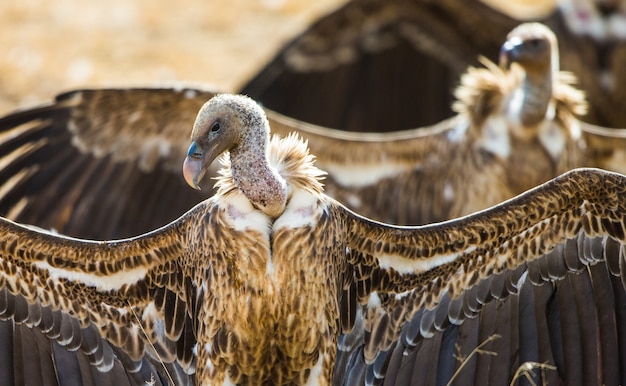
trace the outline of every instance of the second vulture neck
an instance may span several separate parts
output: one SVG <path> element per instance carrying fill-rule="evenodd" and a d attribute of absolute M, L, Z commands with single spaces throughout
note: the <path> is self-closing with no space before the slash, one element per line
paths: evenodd
<path fill-rule="evenodd" d="M 551 104 L 553 79 L 551 71 L 543 72 L 528 71 L 525 75 L 522 85 L 522 93 L 523 97 L 521 101 L 521 107 L 519 119 L 524 126 L 533 126 L 545 119 L 551 117 L 546 117 L 549 109 L 553 108 Z"/>
<path fill-rule="evenodd" d="M 272 218 L 276 218 L 282 214 L 285 208 L 288 196 L 288 188 L 286 182 L 269 163 L 267 153 L 269 142 L 269 130 L 265 128 L 258 128 L 244 134 L 238 146 L 232 148 L 230 152 L 232 176 L 236 185 L 256 207 Z"/>

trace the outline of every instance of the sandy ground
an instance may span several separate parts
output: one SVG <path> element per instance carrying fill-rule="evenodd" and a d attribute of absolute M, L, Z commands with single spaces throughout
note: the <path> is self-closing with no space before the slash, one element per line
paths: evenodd
<path fill-rule="evenodd" d="M 5 0 L 0 2 L 0 114 L 51 99 L 56 93 L 78 87 L 152 85 L 162 82 L 183 81 L 210 83 L 225 91 L 235 91 L 275 54 L 284 43 L 303 30 L 317 18 L 343 4 L 348 0 L 132 0 Z M 482 0 L 518 16 L 532 16 L 553 8 L 556 0 Z"/>
<path fill-rule="evenodd" d="M 156 84 L 160 82 L 185 81 L 210 83 L 226 91 L 235 90 L 269 60 L 280 46 L 305 28 L 318 17 L 342 4 L 346 0 L 178 0 L 174 1 L 156 0 L 53 0 L 0 1 L 0 115 L 16 108 L 29 106 L 50 99 L 60 91 L 81 87 Z"/>

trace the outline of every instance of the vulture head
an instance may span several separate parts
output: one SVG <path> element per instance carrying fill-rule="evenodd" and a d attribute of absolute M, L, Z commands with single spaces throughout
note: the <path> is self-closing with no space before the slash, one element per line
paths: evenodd
<path fill-rule="evenodd" d="M 183 174 L 187 183 L 196 189 L 200 189 L 199 183 L 210 165 L 219 155 L 226 151 L 236 152 L 245 142 L 247 146 L 259 145 L 264 152 L 269 138 L 269 124 L 262 109 L 256 102 L 249 98 L 241 95 L 220 94 L 206 102 L 199 111 L 195 120 L 191 136 L 191 141 L 183 167 Z M 259 130 L 248 130 L 251 128 L 259 128 Z"/>
<path fill-rule="evenodd" d="M 507 36 L 507 40 L 500 49 L 500 62 L 501 66 L 507 69 L 514 63 L 518 63 L 524 70 L 528 74 L 536 74 L 540 76 L 546 73 L 551 73 L 556 74 L 559 70 L 557 41 L 554 34 L 549 28 L 542 24 L 538 23 L 524 23 L 511 31 Z"/>
<path fill-rule="evenodd" d="M 213 161 L 224 152 L 229 151 L 230 167 L 226 166 L 227 171 L 222 170 L 222 175 L 230 183 L 222 182 L 221 187 L 231 186 L 244 194 L 251 203 L 274 220 L 283 213 L 290 194 L 290 187 L 286 180 L 270 162 L 268 155 L 270 127 L 264 111 L 253 99 L 240 95 L 221 94 L 210 99 L 199 111 L 192 132 L 192 142 L 183 166 L 183 175 L 188 184 L 199 190 L 199 183 Z"/>

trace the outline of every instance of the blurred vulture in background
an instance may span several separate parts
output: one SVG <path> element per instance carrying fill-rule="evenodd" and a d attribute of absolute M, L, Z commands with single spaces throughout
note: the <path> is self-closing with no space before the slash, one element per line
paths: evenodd
<path fill-rule="evenodd" d="M 393 131 L 431 125 L 453 115 L 451 108 L 452 94 L 468 65 L 476 66 L 479 54 L 497 62 L 500 47 L 506 36 L 520 21 L 492 8 L 478 0 L 427 1 L 423 0 L 353 0 L 322 18 L 284 47 L 241 91 L 263 102 L 266 107 L 291 117 L 324 126 L 353 131 Z M 608 127 L 626 127 L 626 47 L 626 6 L 623 1 L 560 0 L 556 9 L 540 20 L 552 28 L 559 40 L 563 69 L 575 73 L 590 102 L 587 122 Z"/>
<path fill-rule="evenodd" d="M 586 164 L 621 171 L 625 136 L 620 130 L 612 131 L 580 123 L 574 116 L 584 107 L 580 93 L 568 85 L 568 77 L 554 73 L 552 36 L 538 25 L 527 25 L 513 31 L 503 47 L 502 68 L 488 62 L 485 68 L 469 70 L 457 92 L 456 117 L 429 128 L 386 134 L 348 133 L 311 125 L 266 110 L 274 133 L 300 132 L 318 159 L 317 165 L 328 171 L 327 192 L 344 197 L 345 203 L 367 213 L 369 203 L 374 202 L 371 216 L 398 223 L 421 223 L 437 221 L 487 207 L 573 167 Z M 588 384 L 597 378 L 608 384 L 626 381 L 622 349 L 626 347 L 623 316 L 626 296 L 616 268 L 601 263 L 588 268 L 584 264 L 607 257 L 616 266 L 615 256 L 623 256 L 620 245 L 580 237 L 555 251 L 555 259 L 573 259 L 567 269 L 579 274 L 565 273 L 559 267 L 539 266 L 519 269 L 501 292 L 482 285 L 480 293 L 472 293 L 451 325 L 449 315 L 421 309 L 400 331 L 389 326 L 391 320 L 359 311 L 353 332 L 340 337 L 335 383 L 438 384 L 455 377 L 455 384 L 499 384 L 510 379 Z M 191 125 L 200 106 L 215 94 L 199 88 L 168 89 L 86 90 L 62 94 L 51 104 L 9 115 L 0 120 L 1 187 L 0 192 L 0 213 L 20 221 L 78 237 L 109 239 L 137 235 L 167 223 L 211 194 L 210 183 L 200 192 L 186 188 L 180 172 Z M 41 355 L 24 349 L 28 342 L 20 338 L 28 328 L 7 322 L 6 355 Z M 529 106 L 523 97 L 532 90 L 534 71 L 547 66 L 552 82 L 543 81 L 544 104 Z M 388 202 L 377 202 L 352 184 L 367 177 L 380 197 L 392 196 Z M 411 296 L 386 304 L 403 311 L 412 305 Z M 55 343 L 46 346 L 55 356 L 56 366 L 67 352 Z M 139 365 L 120 356 L 118 366 Z M 401 186 L 407 175 L 414 175 L 412 185 Z M 73 369 L 84 377 L 85 368 L 75 364 Z M 83 365 L 92 359 L 73 359 Z M 45 348 L 45 335 L 40 335 L 40 344 Z M 371 341 L 386 343 L 368 346 Z M 520 294 L 505 299 L 507 293 Z"/>

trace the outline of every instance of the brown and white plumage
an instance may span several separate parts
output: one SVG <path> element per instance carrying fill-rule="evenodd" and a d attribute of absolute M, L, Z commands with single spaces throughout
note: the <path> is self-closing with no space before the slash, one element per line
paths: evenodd
<path fill-rule="evenodd" d="M 304 144 L 294 137 L 272 139 L 266 151 L 289 193 L 283 214 L 264 210 L 264 201 L 249 200 L 236 186 L 238 180 L 224 173 L 217 194 L 161 229 L 130 239 L 106 242 L 80 241 L 43 232 L 5 220 L 0 221 L 0 284 L 15 296 L 62 312 L 88 330 L 95 327 L 106 339 L 122 348 L 133 359 L 141 358 L 151 341 L 166 361 L 177 358 L 183 367 L 196 370 L 197 382 L 222 383 L 226 377 L 236 383 L 272 382 L 276 384 L 314 380 L 313 384 L 329 384 L 338 335 L 353 326 L 357 304 L 364 304 L 368 324 L 378 321 L 372 315 L 388 318 L 390 337 L 416 309 L 437 307 L 442 298 L 460 299 L 442 307 L 444 318 L 459 322 L 464 302 L 475 296 L 470 289 L 476 284 L 506 298 L 506 283 L 516 278 L 507 272 L 527 263 L 549 267 L 553 279 L 604 259 L 611 272 L 621 276 L 621 249 L 625 242 L 626 176 L 590 169 L 573 171 L 497 207 L 458 220 L 417 228 L 389 226 L 360 217 L 320 192 L 319 171 L 312 165 Z M 226 142 L 226 149 L 236 150 L 251 130 L 270 132 L 261 109 L 253 102 L 242 97 L 223 96 L 212 99 L 201 111 L 195 131 L 185 172 L 190 182 L 210 164 L 212 141 Z M 373 352 L 389 343 L 372 335 L 370 343 Z M 221 122 L 218 135 L 206 137 L 216 121 Z M 412 307 L 393 308 L 404 299 L 412 299 Z M 239 161 L 231 158 L 233 177 Z M 146 336 L 137 324 L 137 318 L 143 323 Z M 26 314 L 37 320 L 31 308 Z M 591 254 L 581 253 L 589 245 Z"/>
<path fill-rule="evenodd" d="M 2 148 L 3 160 L 2 180 L 7 182 L 3 188 L 0 206 L 18 220 L 82 237 L 113 238 L 135 235 L 165 224 L 207 196 L 190 189 L 180 189 L 184 182 L 178 170 L 186 145 L 181 139 L 191 125 L 197 109 L 213 94 L 210 90 L 175 88 L 170 89 L 86 90 L 62 95 L 51 105 L 10 115 L 0 120 L 4 131 Z M 508 176 L 518 177 L 519 164 L 510 162 L 516 172 L 511 172 L 475 145 L 476 137 L 467 136 L 467 119 L 450 120 L 428 129 L 388 134 L 352 134 L 313 126 L 267 111 L 274 131 L 285 134 L 296 129 L 308 140 L 321 165 L 331 173 L 326 185 L 336 195 L 368 215 L 400 223 L 418 223 L 444 219 L 491 205 L 515 193 L 506 193 Z M 586 164 L 621 171 L 624 134 L 582 124 Z M 401 346 L 414 353 L 422 353 L 417 349 L 409 350 L 422 339 L 419 333 L 414 341 L 392 344 L 402 353 Z M 537 158 L 534 151 L 520 153 L 524 162 L 546 160 L 545 151 Z M 466 171 L 456 174 L 458 189 L 452 188 L 442 176 L 457 170 Z M 387 358 L 372 343 L 368 349 L 368 360 Z M 377 371 L 402 379 L 401 374 L 390 365 L 379 366 Z M 344 338 L 339 346 L 358 355 L 359 346 L 347 344 Z M 494 68 L 497 75 L 476 71 L 494 78 L 497 86 L 506 74 Z M 361 368 L 347 366 L 343 369 L 357 377 Z M 377 325 L 368 329 L 383 332 L 389 341 L 386 327 Z M 492 196 L 484 194 L 485 186 L 494 187 L 497 183 L 500 189 L 490 189 Z M 522 297 L 520 303 L 536 306 L 535 302 Z M 402 368 L 422 368 L 406 361 Z M 480 104 L 471 98 L 466 101 L 468 106 Z M 459 328 L 473 332 L 471 324 Z M 208 184 L 201 193 L 211 194 Z M 372 179 L 364 185 L 363 175 Z M 544 170 L 535 165 L 530 171 Z M 420 321 L 412 321 L 411 326 L 420 325 Z M 497 95 L 492 89 L 486 95 Z M 450 159 L 450 153 L 461 155 Z M 354 181 L 363 185 L 354 188 Z M 547 172 L 545 179 L 555 175 Z M 421 358 L 420 363 L 431 363 Z"/>

